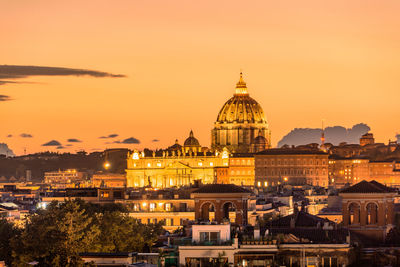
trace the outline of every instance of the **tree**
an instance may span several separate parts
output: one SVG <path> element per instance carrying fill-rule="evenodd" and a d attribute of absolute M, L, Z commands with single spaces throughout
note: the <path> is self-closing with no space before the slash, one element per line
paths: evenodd
<path fill-rule="evenodd" d="M 24 230 L 21 235 L 20 242 L 15 239 L 13 243 L 14 251 L 13 255 L 15 258 L 14 264 L 18 266 L 24 266 L 26 263 L 34 260 L 39 262 L 39 266 L 80 266 L 84 264 L 79 255 L 80 252 L 88 251 L 92 249 L 94 242 L 99 234 L 98 226 L 92 223 L 92 218 L 85 214 L 85 210 L 80 209 L 80 206 L 75 201 L 68 201 L 61 204 L 53 201 L 46 210 L 41 210 L 36 214 L 31 216 Z"/>
<path fill-rule="evenodd" d="M 142 252 L 147 247 L 152 247 L 153 243 L 157 240 L 162 231 L 162 223 L 150 224 L 146 225 L 142 224 L 136 219 L 130 217 L 126 214 L 116 211 L 112 212 L 106 212 L 100 216 L 99 222 L 99 226 L 101 233 L 98 239 L 99 246 L 101 252 L 126 252 L 131 251 Z"/>
<path fill-rule="evenodd" d="M 12 249 L 10 245 L 11 240 L 16 237 L 20 235 L 21 230 L 16 227 L 11 223 L 9 222 L 4 218 L 0 218 L 0 260 L 4 260 L 7 265 L 11 265 L 12 263 Z"/>

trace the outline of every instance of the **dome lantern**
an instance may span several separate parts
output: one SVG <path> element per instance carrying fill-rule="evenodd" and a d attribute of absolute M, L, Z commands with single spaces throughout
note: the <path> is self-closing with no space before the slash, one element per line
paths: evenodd
<path fill-rule="evenodd" d="M 241 71 L 240 74 L 240 78 L 238 83 L 236 84 L 235 95 L 248 95 L 247 87 L 246 84 L 243 79 L 243 75 Z"/>

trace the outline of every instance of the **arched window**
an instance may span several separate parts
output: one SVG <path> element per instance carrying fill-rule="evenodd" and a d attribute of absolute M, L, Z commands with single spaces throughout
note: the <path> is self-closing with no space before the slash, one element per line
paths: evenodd
<path fill-rule="evenodd" d="M 367 224 L 377 224 L 378 220 L 378 208 L 376 204 L 374 203 L 370 203 L 366 206 L 367 214 Z"/>
<path fill-rule="evenodd" d="M 360 222 L 360 208 L 359 204 L 355 203 L 351 203 L 349 206 L 349 225 L 355 224 L 359 224 Z"/>

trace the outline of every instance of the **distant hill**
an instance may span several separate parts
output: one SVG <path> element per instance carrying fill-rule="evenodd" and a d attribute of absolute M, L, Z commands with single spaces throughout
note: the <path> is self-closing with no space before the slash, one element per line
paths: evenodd
<path fill-rule="evenodd" d="M 6 143 L 0 143 L 0 155 L 12 156 L 16 156 L 15 155 L 11 149 L 10 149 Z"/>
<path fill-rule="evenodd" d="M 355 125 L 351 128 L 346 128 L 342 126 L 337 126 L 329 127 L 325 128 L 325 143 L 331 143 L 337 145 L 342 142 L 346 142 L 350 144 L 359 144 L 359 138 L 364 134 L 370 131 L 370 128 L 367 124 L 361 123 Z M 301 145 L 313 143 L 320 143 L 321 134 L 322 130 L 317 128 L 296 128 L 282 138 L 278 143 L 278 147 L 285 145 Z"/>
<path fill-rule="evenodd" d="M 400 143 L 400 134 L 397 134 L 396 136 L 397 140 L 397 143 Z"/>

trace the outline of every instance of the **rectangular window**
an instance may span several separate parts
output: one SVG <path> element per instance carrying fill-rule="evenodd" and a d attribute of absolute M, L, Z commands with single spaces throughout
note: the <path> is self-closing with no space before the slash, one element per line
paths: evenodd
<path fill-rule="evenodd" d="M 172 203 L 166 203 L 165 206 L 165 210 L 167 211 L 171 211 L 172 207 Z"/>
<path fill-rule="evenodd" d="M 156 205 L 155 203 L 150 203 L 150 211 L 155 211 Z"/>

